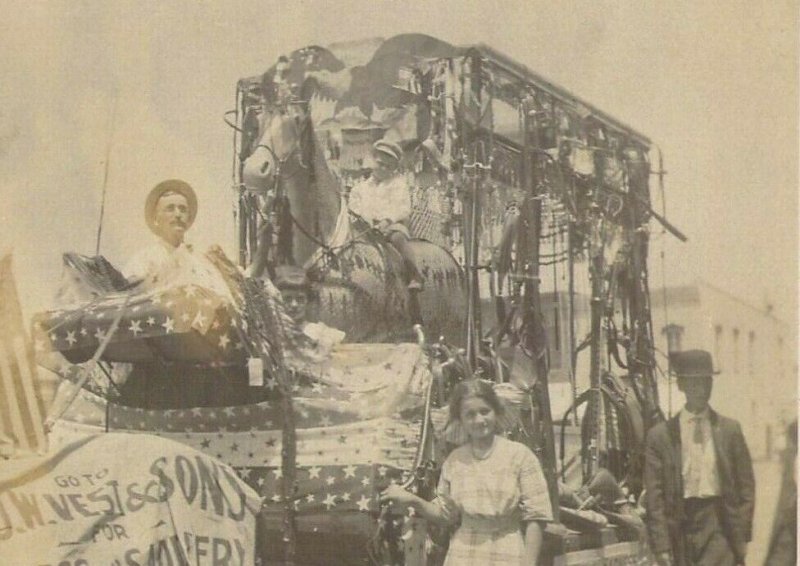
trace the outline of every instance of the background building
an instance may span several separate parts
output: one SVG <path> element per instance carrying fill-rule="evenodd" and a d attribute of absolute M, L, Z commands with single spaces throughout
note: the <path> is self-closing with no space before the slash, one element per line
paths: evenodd
<path fill-rule="evenodd" d="M 678 390 L 674 379 L 669 377 L 668 351 L 703 349 L 711 352 L 717 370 L 711 404 L 717 411 L 740 421 L 754 457 L 768 457 L 783 445 L 786 426 L 797 414 L 797 339 L 794 327 L 776 316 L 773 308 L 765 302 L 760 306 L 729 293 L 703 280 L 691 284 L 650 289 L 651 311 L 658 369 L 659 396 L 662 409 L 667 416 L 677 413 L 683 407 L 684 397 Z M 583 348 L 577 357 L 573 390 L 569 355 L 570 335 L 570 307 L 575 311 L 574 342 L 578 346 L 588 337 L 590 330 L 589 287 L 581 280 L 571 307 L 565 283 L 559 284 L 557 290 L 544 289 L 541 296 L 541 306 L 547 334 L 550 362 L 549 382 L 553 420 L 559 420 L 570 405 L 574 396 L 589 388 L 589 347 Z M 619 375 L 625 372 L 604 355 L 604 364 Z M 485 316 L 484 329 L 494 323 L 493 317 Z M 484 316 L 492 309 L 488 301 L 484 306 Z"/>
<path fill-rule="evenodd" d="M 716 377 L 711 403 L 715 410 L 740 420 L 754 456 L 769 456 L 781 439 L 786 426 L 796 413 L 797 390 L 796 330 L 775 316 L 771 305 L 759 306 L 729 293 L 705 281 L 699 280 L 691 285 L 651 289 L 651 305 L 654 335 L 660 363 L 667 365 L 665 354 L 671 350 L 706 349 L 712 353 L 716 367 L 720 372 Z M 673 383 L 671 388 L 662 382 L 661 401 L 665 412 L 681 410 L 683 398 Z"/>

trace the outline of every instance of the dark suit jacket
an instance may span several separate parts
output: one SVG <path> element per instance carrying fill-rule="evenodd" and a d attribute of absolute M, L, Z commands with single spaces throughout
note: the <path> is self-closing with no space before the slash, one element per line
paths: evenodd
<path fill-rule="evenodd" d="M 684 519 L 682 473 L 682 457 L 679 419 L 677 415 L 668 421 L 657 424 L 649 431 L 646 444 L 645 481 L 647 512 L 647 525 L 651 548 L 654 554 L 672 550 L 677 564 L 683 563 L 683 538 L 681 534 L 681 525 Z M 751 540 L 755 495 L 754 474 L 750 455 L 739 423 L 710 410 L 711 429 L 715 448 L 723 508 L 722 522 L 725 533 L 735 552 L 738 547 Z"/>

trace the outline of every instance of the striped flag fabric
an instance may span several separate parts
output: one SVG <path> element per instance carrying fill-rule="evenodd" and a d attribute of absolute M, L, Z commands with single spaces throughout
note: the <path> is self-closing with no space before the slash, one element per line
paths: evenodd
<path fill-rule="evenodd" d="M 0 261 L 0 454 L 7 456 L 14 455 L 18 456 L 33 453 L 44 453 L 47 449 L 47 441 L 44 429 L 46 410 L 42 388 L 38 381 L 35 361 L 31 343 L 26 333 L 16 287 L 12 271 L 12 254 L 6 254 Z"/>
<path fill-rule="evenodd" d="M 411 470 L 419 440 L 424 392 L 432 380 L 424 352 L 415 344 L 352 344 L 339 346 L 328 361 L 309 373 L 317 378 L 312 381 L 301 380 L 296 387 L 294 400 L 297 443 L 298 480 L 295 507 L 300 515 L 336 511 L 370 514 L 380 509 L 375 495 L 391 481 L 403 481 Z M 261 496 L 266 510 L 280 511 L 281 426 L 284 419 L 281 404 L 275 400 L 237 406 L 172 409 L 146 409 L 122 406 L 83 390 L 54 432 L 53 440 L 56 444 L 76 431 L 97 432 L 104 430 L 155 435 L 182 443 L 232 466 Z M 264 386 L 277 394 L 277 387 L 270 378 Z"/>

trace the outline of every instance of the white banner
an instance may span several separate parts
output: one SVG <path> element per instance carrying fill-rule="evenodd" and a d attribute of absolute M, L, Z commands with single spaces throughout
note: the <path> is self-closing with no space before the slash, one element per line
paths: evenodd
<path fill-rule="evenodd" d="M 244 566 L 254 564 L 255 516 L 260 506 L 260 499 L 228 466 L 186 446 L 153 436 L 107 433 L 88 437 L 62 446 L 47 457 L 3 462 L 0 466 L 0 555 L 4 564 L 40 566 Z"/>

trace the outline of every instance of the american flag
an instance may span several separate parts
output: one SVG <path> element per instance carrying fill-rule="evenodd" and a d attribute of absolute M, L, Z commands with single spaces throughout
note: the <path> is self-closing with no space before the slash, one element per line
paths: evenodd
<path fill-rule="evenodd" d="M 298 471 L 292 498 L 299 524 L 339 523 L 336 532 L 356 522 L 362 532 L 373 527 L 381 511 L 377 496 L 390 482 L 408 479 L 418 446 L 424 394 L 432 379 L 425 354 L 416 344 L 343 344 L 329 357 L 319 357 L 290 333 L 281 340 L 293 378 L 280 384 L 274 372 L 267 372 L 264 386 L 275 400 L 240 406 L 152 410 L 123 406 L 83 388 L 54 430 L 54 444 L 75 434 L 109 430 L 156 435 L 189 445 L 234 467 L 262 498 L 264 516 L 278 518 L 283 514 L 281 454 L 283 416 L 278 396 L 288 389 L 292 392 L 297 433 L 296 456 Z M 76 381 L 83 368 L 70 364 L 87 360 L 101 344 L 112 321 L 120 319 L 119 327 L 102 358 L 107 361 L 136 361 L 136 346 L 156 346 L 161 357 L 184 356 L 195 362 L 204 355 L 203 363 L 244 363 L 247 356 L 272 354 L 274 334 L 253 312 L 265 301 L 250 304 L 254 290 L 243 284 L 239 275 L 221 263 L 223 275 L 228 271 L 233 301 L 214 302 L 215 296 L 200 286 L 179 286 L 148 294 L 107 293 L 78 309 L 49 312 L 34 323 L 43 353 L 39 360 L 53 359 L 58 373 L 70 381 Z M 45 356 L 43 352 L 56 350 L 61 355 Z M 266 298 L 260 291 L 256 299 Z"/>
<path fill-rule="evenodd" d="M 59 351 L 70 361 L 83 362 L 91 357 L 109 330 L 115 318 L 120 315 L 119 328 L 111 339 L 104 358 L 109 361 L 141 361 L 143 355 L 153 355 L 145 349 L 146 339 L 155 346 L 157 354 L 166 360 L 191 358 L 195 361 L 209 362 L 239 360 L 242 364 L 246 355 L 243 343 L 234 323 L 237 313 L 217 295 L 200 286 L 182 285 L 152 292 L 133 294 L 122 292 L 108 294 L 76 309 L 51 311 L 36 316 L 33 327 L 36 352 Z M 181 337 L 180 347 L 174 340 Z"/>
<path fill-rule="evenodd" d="M 43 426 L 46 413 L 46 409 L 41 386 L 37 379 L 37 373 L 32 348 L 24 329 L 22 313 L 12 272 L 12 256 L 9 254 L 0 259 L 0 436 L 0 450 L 7 449 L 2 444 L 12 445 L 15 451 L 26 452 L 44 452 L 48 448 Z"/>
<path fill-rule="evenodd" d="M 347 345 L 319 370 L 321 381 L 301 382 L 295 387 L 294 408 L 297 431 L 297 455 L 298 473 L 294 503 L 300 517 L 332 512 L 375 513 L 379 511 L 377 494 L 391 482 L 408 480 L 419 440 L 424 390 L 432 378 L 428 371 L 424 353 L 414 344 Z M 280 514 L 282 427 L 283 418 L 280 402 L 270 401 L 234 407 L 202 407 L 167 410 L 153 410 L 121 406 L 83 390 L 54 432 L 56 443 L 77 431 L 86 432 L 105 430 L 152 434 L 186 444 L 230 465 L 261 495 L 265 511 Z M 266 388 L 274 388 L 277 397 L 277 385 L 267 380 Z"/>
<path fill-rule="evenodd" d="M 203 282 L 161 287 L 156 289 L 126 288 L 107 272 L 115 272 L 102 257 L 89 258 L 71 254 L 65 264 L 69 276 L 65 278 L 70 285 L 77 285 L 78 292 L 66 295 L 91 297 L 60 309 L 38 314 L 33 321 L 34 349 L 39 358 L 46 358 L 48 353 L 59 352 L 71 363 L 81 363 L 91 359 L 118 319 L 117 329 L 111 337 L 101 359 L 111 362 L 140 362 L 155 359 L 166 361 L 188 361 L 199 364 L 216 365 L 245 364 L 247 357 L 271 353 L 270 338 L 256 337 L 252 313 L 245 301 L 245 278 L 218 248 L 214 247 L 205 256 L 219 271 L 228 286 L 229 295 L 223 296 L 204 287 Z M 266 288 L 256 292 L 263 298 L 278 291 Z"/>

